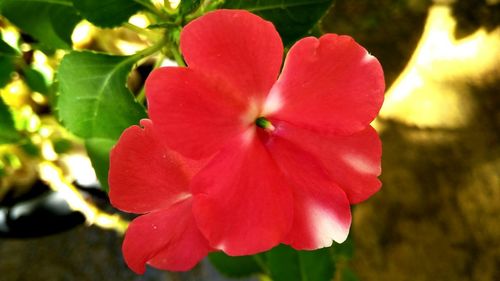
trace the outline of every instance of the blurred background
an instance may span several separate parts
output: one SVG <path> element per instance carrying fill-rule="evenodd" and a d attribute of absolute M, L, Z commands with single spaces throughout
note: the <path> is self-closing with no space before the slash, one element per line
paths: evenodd
<path fill-rule="evenodd" d="M 338 265 L 351 268 L 361 280 L 411 281 L 444 280 L 476 280 L 493 281 L 500 279 L 500 0 L 401 0 L 357 1 L 337 0 L 315 31 L 350 34 L 379 59 L 385 71 L 387 88 L 385 103 L 378 118 L 373 122 L 383 141 L 383 157 L 382 190 L 369 200 L 354 207 L 354 218 L 352 232 L 353 253 Z M 128 217 L 109 206 L 106 195 L 100 188 L 82 142 L 64 130 L 49 112 L 48 104 L 54 91 L 42 78 L 52 75 L 62 55 L 57 53 L 49 57 L 29 48 L 32 38 L 19 32 L 0 16 L 0 26 L 4 40 L 22 40 L 27 43 L 22 55 L 24 63 L 17 67 L 12 81 L 1 82 L 0 94 L 6 105 L 14 109 L 17 124 L 30 139 L 18 145 L 0 144 L 0 280 L 231 280 L 221 276 L 205 261 L 191 272 L 179 274 L 148 270 L 144 276 L 136 276 L 124 265 L 121 253 L 122 236 Z M 74 47 L 130 54 L 145 46 L 145 40 L 127 29 L 97 29 L 81 23 L 73 34 Z M 131 73 L 128 85 L 134 93 L 140 91 L 140 85 L 154 64 L 146 61 Z M 0 55 L 0 73 L 8 62 Z M 336 280 L 352 280 L 337 273 Z M 41 162 L 39 155 L 52 162 Z M 3 52 L 9 48 L 0 46 Z"/>

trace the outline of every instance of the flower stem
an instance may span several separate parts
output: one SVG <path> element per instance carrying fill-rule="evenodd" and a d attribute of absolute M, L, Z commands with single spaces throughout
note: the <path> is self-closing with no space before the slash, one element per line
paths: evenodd
<path fill-rule="evenodd" d="M 183 67 L 186 66 L 186 65 L 180 53 L 178 46 L 174 44 L 173 43 L 170 49 L 170 50 L 175 60 L 178 65 Z"/>
<path fill-rule="evenodd" d="M 163 36 L 161 40 L 158 41 L 149 47 L 142 50 L 136 53 L 129 58 L 131 60 L 136 60 L 136 61 L 151 55 L 159 51 L 164 47 L 167 45 L 168 40 L 167 36 Z"/>

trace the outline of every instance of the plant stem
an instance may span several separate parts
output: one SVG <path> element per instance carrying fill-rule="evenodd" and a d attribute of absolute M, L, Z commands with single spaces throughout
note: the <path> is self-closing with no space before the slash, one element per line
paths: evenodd
<path fill-rule="evenodd" d="M 170 50 L 172 54 L 173 55 L 176 62 L 179 66 L 186 66 L 186 65 L 179 51 L 179 49 L 177 45 L 173 43 L 170 49 Z"/>
<path fill-rule="evenodd" d="M 255 261 L 264 273 L 265 275 L 270 276 L 270 272 L 261 256 L 258 254 L 252 256 Z"/>
<path fill-rule="evenodd" d="M 152 31 L 135 25 L 128 22 L 125 22 L 122 26 L 134 32 L 142 35 L 146 37 L 148 40 L 155 41 L 158 39 L 158 35 L 157 37 Z"/>
<path fill-rule="evenodd" d="M 127 59 L 132 60 L 136 61 L 151 55 L 159 51 L 167 45 L 168 40 L 167 36 L 163 36 L 161 40 L 158 41 L 149 47 L 142 50 L 136 53 L 129 58 Z"/>

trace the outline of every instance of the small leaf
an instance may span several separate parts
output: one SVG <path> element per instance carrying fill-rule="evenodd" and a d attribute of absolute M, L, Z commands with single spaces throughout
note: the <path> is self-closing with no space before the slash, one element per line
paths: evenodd
<path fill-rule="evenodd" d="M 106 139 L 100 138 L 92 138 L 85 140 L 85 145 L 87 152 L 102 188 L 106 191 L 110 190 L 109 189 L 108 181 L 109 161 L 109 155 L 110 151 L 116 142 L 115 140 Z"/>
<path fill-rule="evenodd" d="M 245 9 L 258 15 L 274 23 L 283 40 L 285 46 L 289 46 L 297 40 L 307 34 L 333 4 L 334 0 L 270 0 L 266 1 L 256 0 L 227 0 L 222 6 L 222 8 L 233 9 Z"/>
<path fill-rule="evenodd" d="M 268 267 L 273 281 L 317 281 L 332 280 L 335 272 L 335 268 L 329 252 L 329 248 L 325 248 L 313 251 L 298 251 L 284 245 L 281 245 L 266 253 Z"/>
<path fill-rule="evenodd" d="M 102 27 L 115 27 L 127 21 L 131 16 L 139 11 L 142 7 L 136 1 L 128 0 L 130 1 L 116 0 L 72 0 L 74 6 L 84 18 L 96 25 Z"/>
<path fill-rule="evenodd" d="M 4 102 L 0 96 L 0 144 L 15 143 L 20 139 L 20 136 L 17 130 L 16 130 L 14 121 L 11 113 L 8 106 Z"/>
<path fill-rule="evenodd" d="M 184 16 L 189 14 L 197 10 L 200 6 L 202 2 L 202 0 L 182 0 L 179 6 L 179 14 Z"/>
<path fill-rule="evenodd" d="M 78 136 L 85 138 L 105 138 L 117 141 L 123 130 L 131 125 L 139 123 L 140 119 L 147 117 L 144 108 L 136 102 L 131 92 L 126 86 L 127 77 L 137 58 L 130 56 L 113 56 L 88 52 L 72 52 L 64 57 L 60 65 L 58 74 L 60 95 L 58 99 L 59 116 L 65 127 Z"/>
<path fill-rule="evenodd" d="M 71 49 L 71 34 L 76 24 L 81 20 L 73 6 L 71 0 L 3 0 L 0 4 L 0 13 L 24 31 L 40 41 L 46 48 L 54 48 Z"/>
<path fill-rule="evenodd" d="M 216 267 L 218 271 L 225 275 L 229 277 L 244 277 L 249 276 L 255 274 L 262 273 L 261 269 L 252 256 L 247 256 L 231 257 L 221 252 L 214 252 L 209 255 L 209 259 L 212 264 Z"/>
<path fill-rule="evenodd" d="M 32 90 L 40 93 L 46 95 L 49 93 L 49 88 L 45 79 L 43 75 L 38 71 L 32 68 L 28 67 L 22 70 L 25 77 L 25 81 L 27 84 L 31 89 Z"/>

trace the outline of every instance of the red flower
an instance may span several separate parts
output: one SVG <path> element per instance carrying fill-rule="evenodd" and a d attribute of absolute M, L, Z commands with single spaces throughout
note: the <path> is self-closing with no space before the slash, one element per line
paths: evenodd
<path fill-rule="evenodd" d="M 132 127 L 125 132 L 111 155 L 110 186 L 112 203 L 120 209 L 138 213 L 150 212 L 133 221 L 126 235 L 123 252 L 128 263 L 136 272 L 143 271 L 145 261 L 159 268 L 183 270 L 192 266 L 212 248 L 234 255 L 246 255 L 265 251 L 283 242 L 297 249 L 314 249 L 331 245 L 332 240 L 340 243 L 346 239 L 351 222 L 350 205 L 365 200 L 381 187 L 377 177 L 380 173 L 381 143 L 375 131 L 369 124 L 375 117 L 383 101 L 384 84 L 383 73 L 379 62 L 350 37 L 327 34 L 318 39 L 310 37 L 298 41 L 289 51 L 281 72 L 283 46 L 280 37 L 272 24 L 248 12 L 232 10 L 219 10 L 205 15 L 187 25 L 180 36 L 181 50 L 189 67 L 166 67 L 155 70 L 146 81 L 149 115 L 153 123 L 144 122 L 145 128 Z M 204 161 L 195 168 L 186 158 Z"/>

